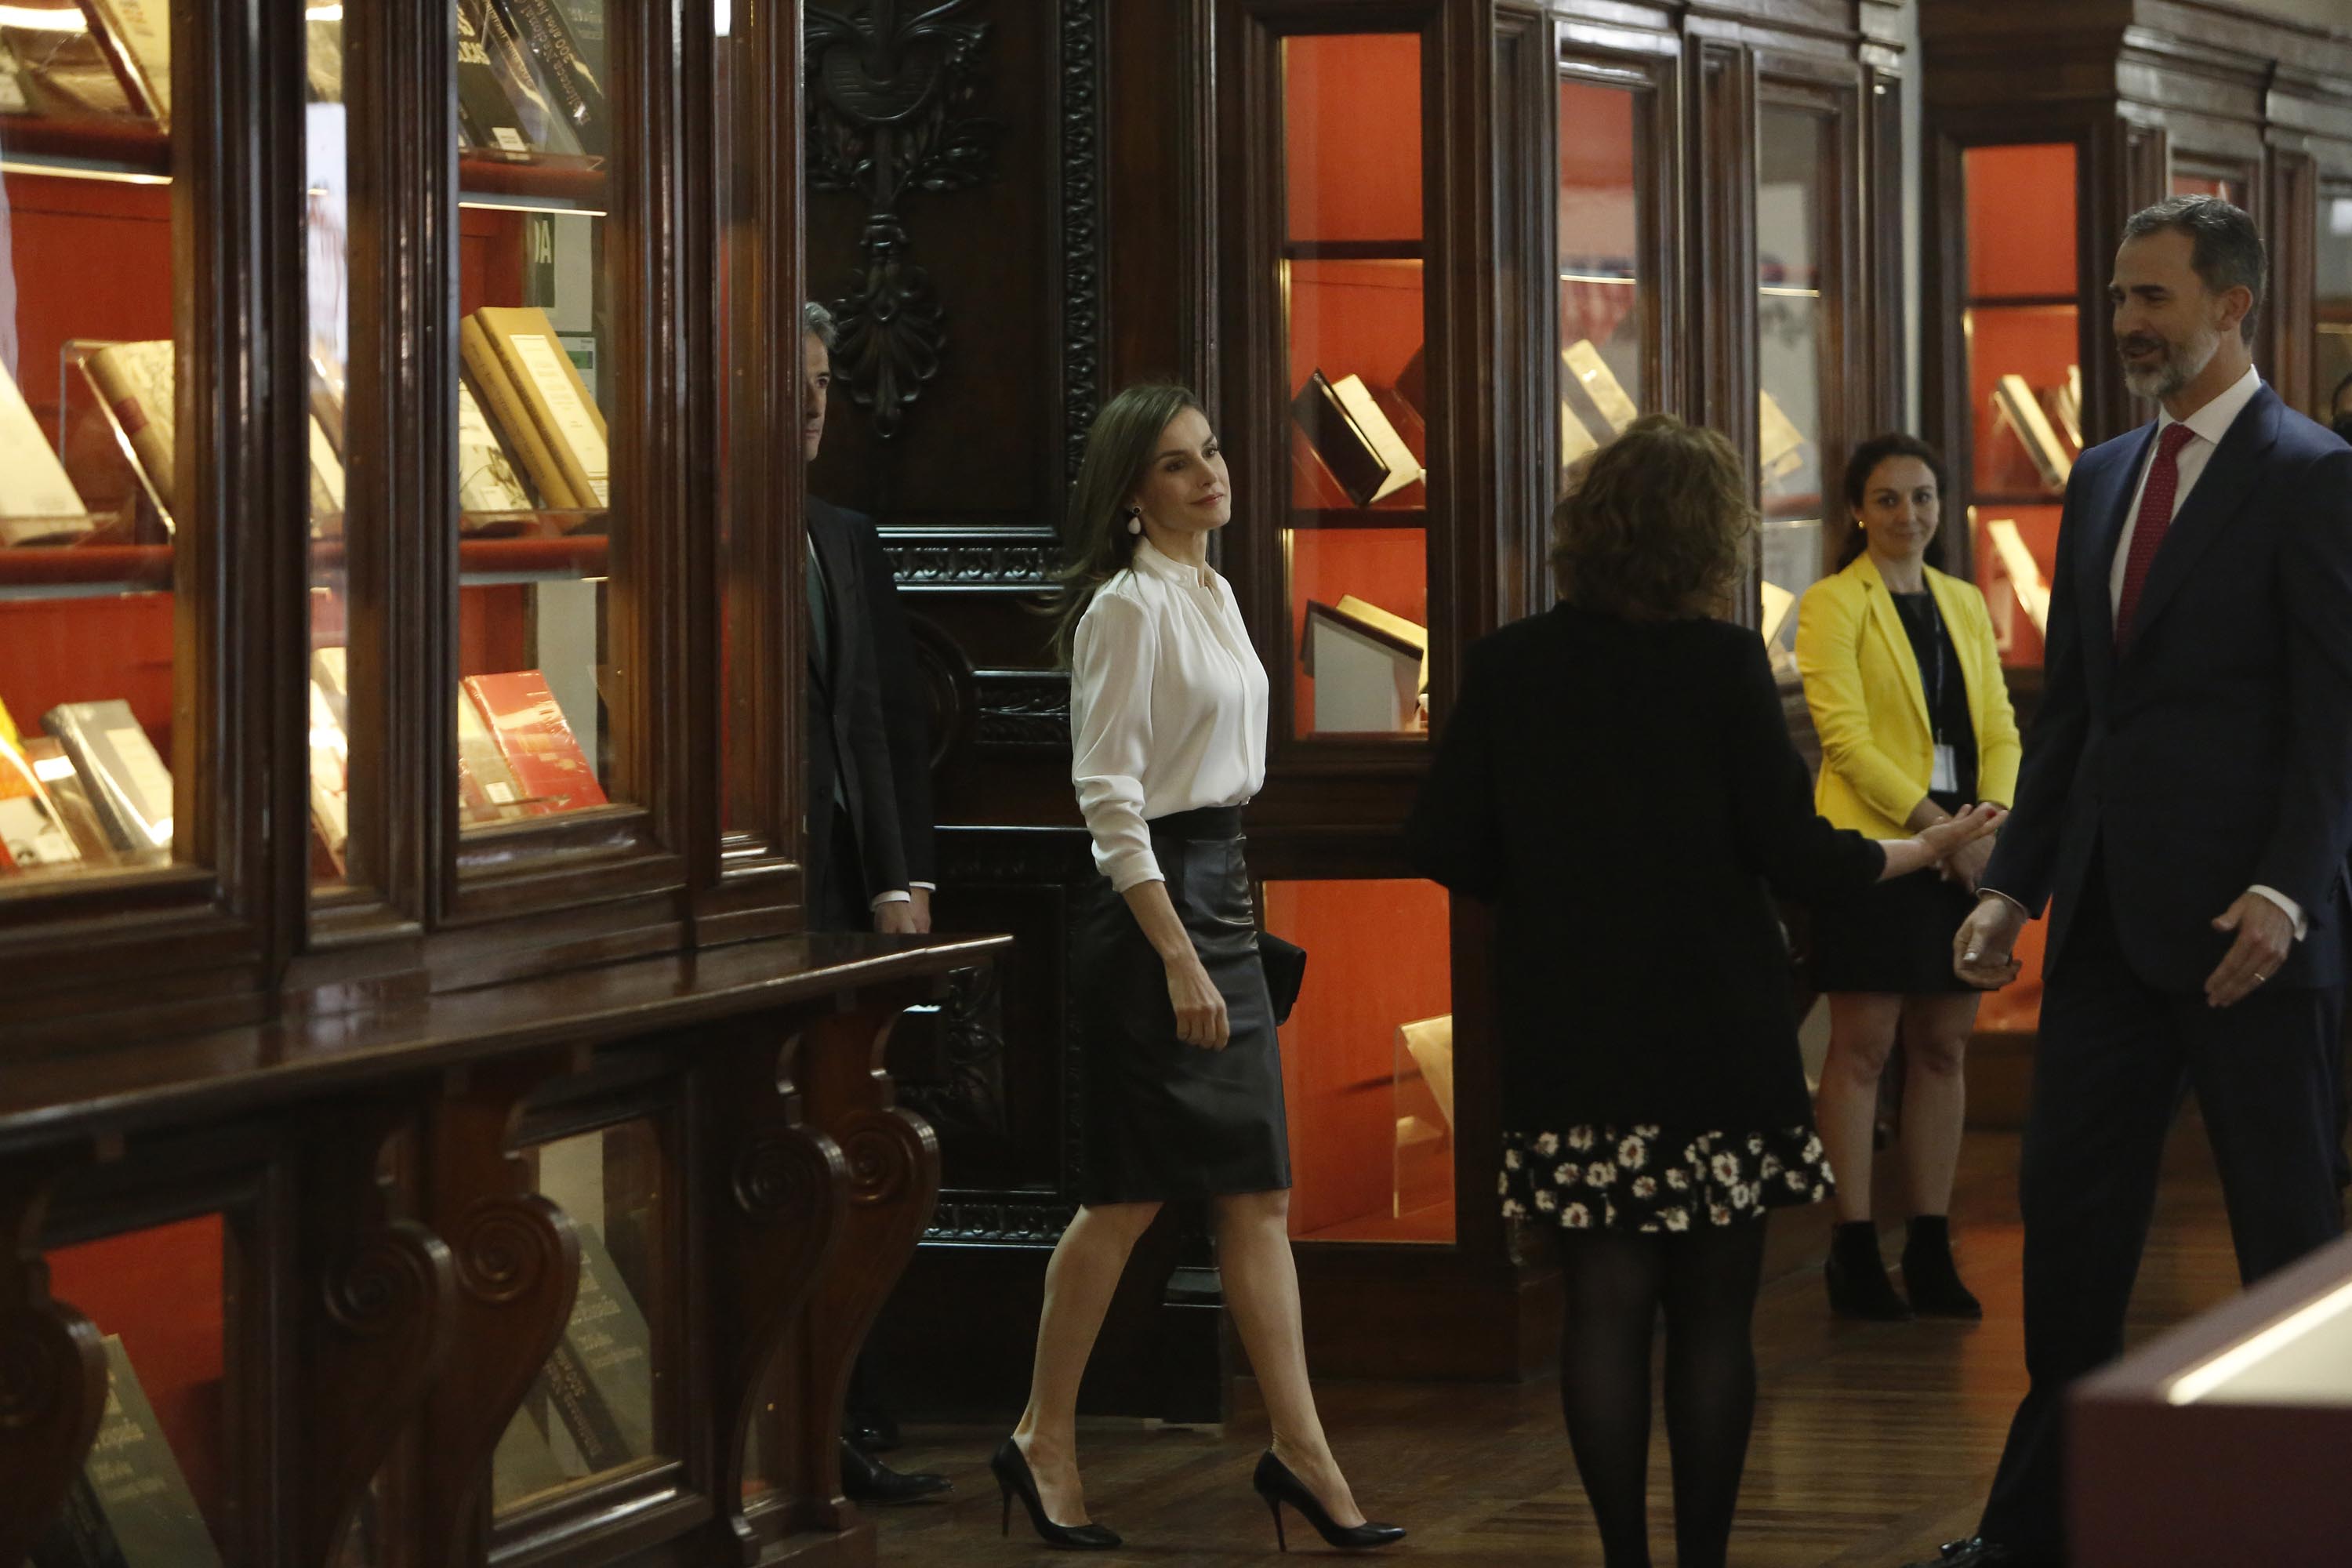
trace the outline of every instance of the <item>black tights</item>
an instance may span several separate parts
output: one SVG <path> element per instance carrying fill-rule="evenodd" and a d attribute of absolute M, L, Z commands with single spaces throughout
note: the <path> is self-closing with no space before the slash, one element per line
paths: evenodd
<path fill-rule="evenodd" d="M 1650 1568 L 1645 1499 L 1651 1415 L 1651 1349 L 1654 1320 L 1663 1307 L 1666 1326 L 1664 1393 L 1679 1568 L 1723 1568 L 1750 1429 L 1757 1388 L 1750 1321 L 1760 1282 L 1765 1223 L 1743 1219 L 1732 1225 L 1657 1235 L 1593 1230 L 1559 1232 L 1567 1301 L 1561 1359 L 1561 1399 L 1572 1450 L 1601 1534 L 1607 1568 Z"/>

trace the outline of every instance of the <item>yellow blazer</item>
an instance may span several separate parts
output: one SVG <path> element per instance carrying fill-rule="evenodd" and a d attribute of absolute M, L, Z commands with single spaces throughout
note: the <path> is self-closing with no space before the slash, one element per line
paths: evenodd
<path fill-rule="evenodd" d="M 1840 572 L 1813 584 L 1801 598 L 1795 653 L 1823 758 L 1816 792 L 1817 810 L 1832 823 L 1879 839 L 1908 837 L 1906 820 L 1927 794 L 1933 763 L 1933 742 L 1925 685 L 1907 633 L 1876 565 L 1866 552 Z M 2005 805 L 2012 801 L 2022 749 L 1985 601 L 1974 585 L 1929 568 L 1924 577 L 1953 640 L 1967 690 L 1978 752 L 1977 797 Z"/>

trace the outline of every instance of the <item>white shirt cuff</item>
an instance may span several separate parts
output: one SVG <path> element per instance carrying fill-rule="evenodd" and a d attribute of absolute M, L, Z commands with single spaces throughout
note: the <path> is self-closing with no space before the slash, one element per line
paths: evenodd
<path fill-rule="evenodd" d="M 2262 885 L 2252 885 L 2248 890 L 2271 901 L 2289 915 L 2294 925 L 2295 940 L 2300 942 L 2307 936 L 2309 926 L 2308 918 L 2298 902 L 2272 888 Z"/>
<path fill-rule="evenodd" d="M 2029 920 L 2032 918 L 2032 911 L 2018 900 L 2011 896 L 1994 889 L 1979 885 L 1979 901 L 1986 897 L 1995 898 L 2009 905 L 2021 916 Z"/>
<path fill-rule="evenodd" d="M 925 881 L 910 881 L 909 889 L 919 889 L 928 892 L 937 891 L 937 884 Z"/>
<path fill-rule="evenodd" d="M 870 908 L 877 909 L 886 904 L 898 902 L 911 902 L 911 895 L 907 889 L 895 889 L 877 894 L 872 900 Z"/>

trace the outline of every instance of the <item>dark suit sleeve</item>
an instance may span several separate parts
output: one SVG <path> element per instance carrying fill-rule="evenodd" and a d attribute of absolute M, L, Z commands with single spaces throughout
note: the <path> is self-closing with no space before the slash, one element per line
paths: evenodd
<path fill-rule="evenodd" d="M 2076 581 L 2076 533 L 2092 523 L 2078 510 L 2078 498 L 2086 492 L 2085 475 L 2079 466 L 2068 488 L 2057 542 L 2044 652 L 2044 689 L 2039 711 L 2027 736 L 2011 813 L 2002 825 L 1979 887 L 2012 898 L 2036 918 L 2042 914 L 2052 892 L 2065 807 L 2088 733 L 2089 704 Z"/>
<path fill-rule="evenodd" d="M 1502 888 L 1501 813 L 1496 784 L 1489 656 L 1474 647 L 1467 659 L 1462 688 L 1445 722 L 1430 770 L 1403 830 L 1408 859 L 1426 876 L 1455 892 L 1489 902 L 1498 898 Z"/>
<path fill-rule="evenodd" d="M 2292 491 L 2310 510 L 2292 523 L 2280 555 L 2280 578 L 2286 612 L 2287 680 L 2292 742 L 2277 799 L 2275 821 L 2253 880 L 2294 899 L 2315 921 L 2322 919 L 2332 903 L 2326 893 L 2342 871 L 2352 830 L 2352 451 L 2337 447 L 2325 453 Z"/>
<path fill-rule="evenodd" d="M 1811 776 L 1790 736 L 1779 689 L 1763 641 L 1754 632 L 1730 628 L 1738 634 L 1726 638 L 1736 658 L 1724 728 L 1735 843 L 1746 861 L 1765 879 L 1776 895 L 1799 903 L 1818 904 L 1850 898 L 1875 881 L 1885 866 L 1883 847 L 1857 832 L 1834 827 L 1815 811 Z"/>
<path fill-rule="evenodd" d="M 907 889 L 908 880 L 881 686 L 872 648 L 860 557 L 855 542 L 855 529 L 839 512 L 823 519 L 813 507 L 809 521 L 829 577 L 836 624 L 835 721 L 841 742 L 845 776 L 854 792 L 855 822 L 867 901 L 882 892 Z"/>
<path fill-rule="evenodd" d="M 936 884 L 929 706 L 917 662 L 912 633 L 889 561 L 872 520 L 859 517 L 853 525 L 865 591 L 865 600 L 880 687 L 907 874 L 911 880 Z"/>

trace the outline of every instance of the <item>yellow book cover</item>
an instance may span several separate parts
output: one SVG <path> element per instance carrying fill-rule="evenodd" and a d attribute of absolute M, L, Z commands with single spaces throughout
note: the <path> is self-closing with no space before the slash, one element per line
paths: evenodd
<path fill-rule="evenodd" d="M 536 307 L 506 308 L 486 307 L 474 313 L 518 392 L 529 408 L 579 505 L 609 506 L 609 463 L 606 424 L 544 312 Z"/>
<path fill-rule="evenodd" d="M 575 496 L 565 471 L 550 448 L 530 409 L 513 383 L 478 318 L 467 317 L 461 325 L 461 357 L 481 401 L 482 409 L 509 440 L 545 507 L 556 510 L 573 510 L 586 505 Z M 460 435 L 464 437 L 464 384 L 460 384 Z"/>

